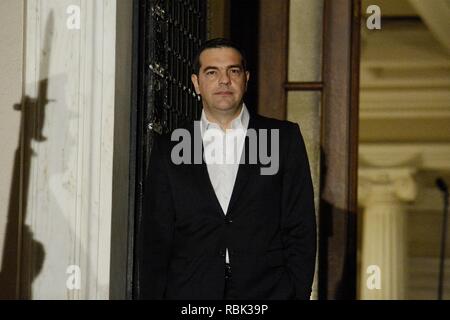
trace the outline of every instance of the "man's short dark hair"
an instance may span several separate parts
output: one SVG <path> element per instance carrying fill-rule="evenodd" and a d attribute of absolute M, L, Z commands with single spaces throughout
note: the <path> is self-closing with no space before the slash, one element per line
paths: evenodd
<path fill-rule="evenodd" d="M 243 71 L 247 71 L 247 63 L 245 53 L 237 44 L 232 41 L 228 39 L 222 38 L 215 38 L 207 41 L 202 44 L 194 58 L 193 63 L 194 73 L 198 75 L 201 67 L 200 62 L 200 56 L 202 52 L 208 49 L 217 48 L 230 48 L 234 49 L 240 53 L 242 62 Z"/>

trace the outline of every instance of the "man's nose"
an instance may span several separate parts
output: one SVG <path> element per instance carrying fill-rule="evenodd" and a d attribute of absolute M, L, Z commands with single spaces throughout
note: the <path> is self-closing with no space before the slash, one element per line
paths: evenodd
<path fill-rule="evenodd" d="M 219 80 L 219 84 L 226 84 L 226 85 L 230 84 L 230 77 L 227 72 L 222 72 L 224 73 L 221 73 Z"/>

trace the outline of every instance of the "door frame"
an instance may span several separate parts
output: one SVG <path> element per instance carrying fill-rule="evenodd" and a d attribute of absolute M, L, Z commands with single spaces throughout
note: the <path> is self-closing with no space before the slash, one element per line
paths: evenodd
<path fill-rule="evenodd" d="M 260 10 L 259 55 L 259 113 L 265 116 L 286 120 L 287 112 L 287 95 L 289 91 L 318 91 L 322 93 L 321 132 L 321 165 L 319 218 L 318 299 L 356 299 L 357 263 L 357 222 L 357 184 L 359 77 L 360 47 L 360 0 L 325 0 L 324 7 L 323 34 L 323 59 L 322 82 L 288 82 L 289 11 L 290 0 L 261 0 Z"/>

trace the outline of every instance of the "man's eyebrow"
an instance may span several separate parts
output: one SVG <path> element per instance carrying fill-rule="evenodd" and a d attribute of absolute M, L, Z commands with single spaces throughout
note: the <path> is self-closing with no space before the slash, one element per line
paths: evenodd
<path fill-rule="evenodd" d="M 205 72 L 209 70 L 219 70 L 219 68 L 215 66 L 208 66 L 204 68 L 203 72 Z M 237 65 L 230 65 L 225 68 L 227 69 L 236 68 L 243 69 L 243 66 L 239 64 L 235 64 Z"/>
<path fill-rule="evenodd" d="M 217 70 L 220 68 L 213 66 L 208 66 L 204 68 L 203 72 L 205 72 L 209 70 Z"/>
<path fill-rule="evenodd" d="M 243 66 L 239 64 L 237 65 L 231 65 L 227 67 L 227 69 L 236 68 L 244 69 L 243 68 Z"/>

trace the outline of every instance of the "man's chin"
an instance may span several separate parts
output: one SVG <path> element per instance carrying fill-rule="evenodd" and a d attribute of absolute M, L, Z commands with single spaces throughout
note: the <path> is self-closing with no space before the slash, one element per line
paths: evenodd
<path fill-rule="evenodd" d="M 215 110 L 226 112 L 230 112 L 238 109 L 239 107 L 239 105 L 231 105 L 226 106 L 216 106 Z"/>
<path fill-rule="evenodd" d="M 226 103 L 218 103 L 213 105 L 213 108 L 219 111 L 230 111 L 236 109 L 238 106 L 236 104 Z"/>

